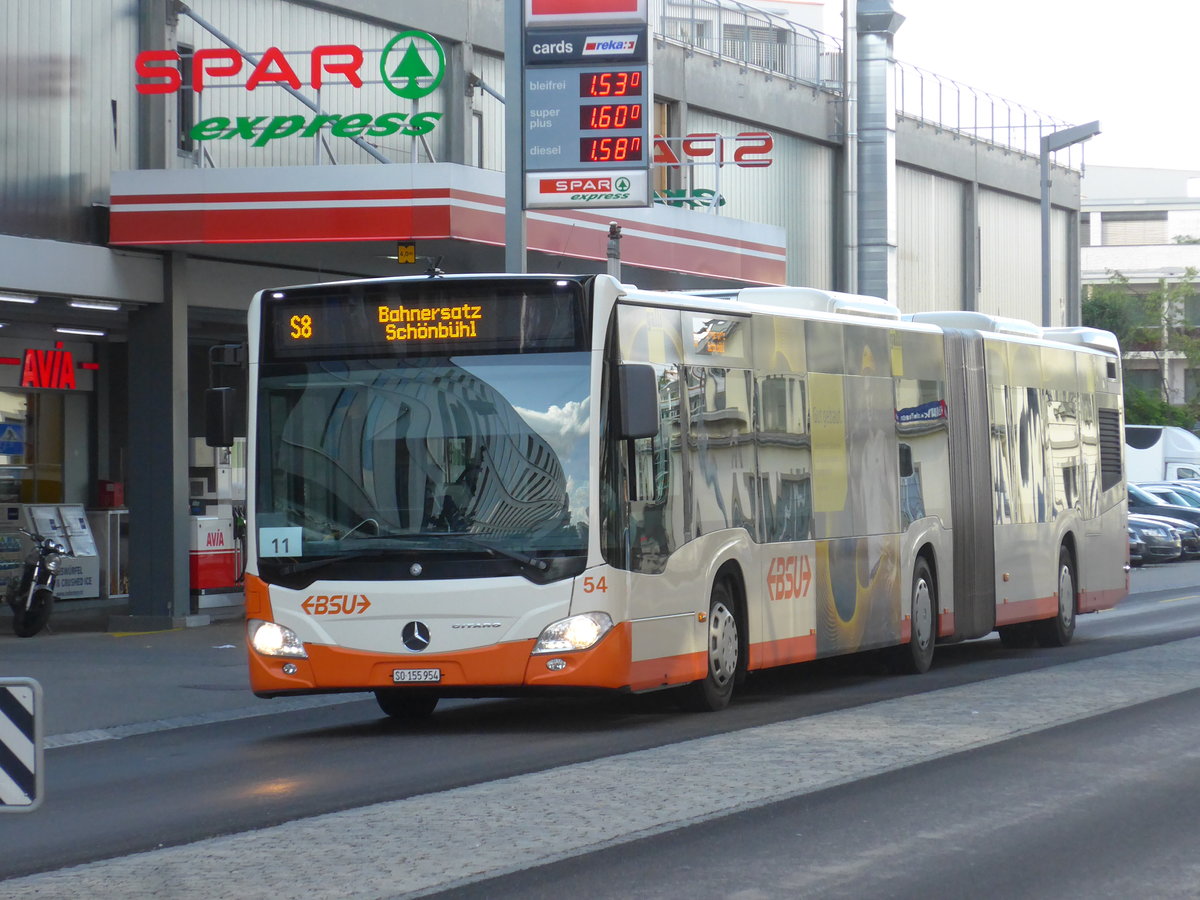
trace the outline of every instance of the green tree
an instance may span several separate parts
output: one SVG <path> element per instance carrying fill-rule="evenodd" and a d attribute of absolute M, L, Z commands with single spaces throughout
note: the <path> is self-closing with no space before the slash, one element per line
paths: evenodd
<path fill-rule="evenodd" d="M 1198 273 L 1189 267 L 1178 280 L 1170 282 L 1162 278 L 1150 291 L 1137 291 L 1121 272 L 1111 272 L 1108 284 L 1090 286 L 1081 309 L 1083 324 L 1112 331 L 1119 339 L 1124 355 L 1139 351 L 1153 355 L 1159 372 L 1165 371 L 1165 357 L 1182 355 L 1189 371 L 1200 371 L 1200 309 L 1194 284 Z M 1176 424 L 1191 428 L 1200 416 L 1200 403 L 1193 399 L 1181 407 L 1171 405 L 1167 399 L 1167 386 L 1164 381 L 1156 397 L 1127 385 L 1125 393 L 1126 422 L 1141 424 Z"/>

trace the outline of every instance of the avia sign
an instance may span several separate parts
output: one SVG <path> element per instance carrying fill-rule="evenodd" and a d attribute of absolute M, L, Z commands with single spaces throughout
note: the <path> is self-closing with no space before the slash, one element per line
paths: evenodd
<path fill-rule="evenodd" d="M 56 342 L 53 349 L 26 349 L 20 361 L 22 368 L 20 387 L 42 389 L 73 390 L 77 388 L 75 373 L 76 365 L 73 355 L 70 350 L 64 349 L 63 342 Z M 78 368 L 96 370 L 100 367 L 94 363 L 81 363 Z M 15 363 L 17 359 L 5 358 L 0 362 Z"/>
<path fill-rule="evenodd" d="M 142 81 L 135 86 L 138 94 L 172 94 L 188 88 L 199 94 L 209 87 L 241 77 L 246 67 L 251 67 L 243 86 L 250 92 L 264 85 L 285 86 L 297 91 L 306 84 L 316 91 L 330 83 L 342 83 L 361 90 L 366 52 L 353 43 L 315 46 L 309 53 L 308 65 L 301 67 L 307 82 L 279 47 L 271 47 L 253 62 L 231 48 L 199 48 L 190 57 L 190 82 L 185 88 L 180 55 L 176 50 L 151 50 L 138 53 L 134 67 Z M 193 125 L 189 134 L 194 140 L 243 139 L 258 147 L 287 136 L 316 137 L 326 126 L 334 137 L 419 135 L 431 132 L 444 113 L 427 111 L 418 113 L 385 112 L 377 116 L 370 113 L 324 114 L 308 118 L 301 115 L 210 117 Z M 380 54 L 379 70 L 384 86 L 399 98 L 412 101 L 426 97 L 440 86 L 446 71 L 446 56 L 438 40 L 423 31 L 403 31 L 391 39 Z"/>

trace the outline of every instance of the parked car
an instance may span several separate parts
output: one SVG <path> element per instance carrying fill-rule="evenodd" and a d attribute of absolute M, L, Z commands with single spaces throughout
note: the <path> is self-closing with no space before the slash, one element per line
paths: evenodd
<path fill-rule="evenodd" d="M 1131 566 L 1139 567 L 1144 564 L 1144 544 L 1141 539 L 1137 529 L 1130 525 L 1128 528 L 1129 550 L 1129 562 Z"/>
<path fill-rule="evenodd" d="M 1141 559 L 1145 562 L 1165 562 L 1178 559 L 1182 552 L 1182 543 L 1178 532 L 1165 523 L 1131 513 L 1129 517 L 1129 528 L 1135 532 L 1142 545 Z"/>
<path fill-rule="evenodd" d="M 1181 543 L 1181 559 L 1191 559 L 1200 558 L 1200 525 L 1195 525 L 1172 517 L 1150 516 L 1152 518 L 1169 526 L 1179 534 Z"/>
<path fill-rule="evenodd" d="M 1163 516 L 1184 520 L 1190 523 L 1200 525 L 1200 509 L 1167 503 L 1148 491 L 1132 483 L 1127 483 L 1128 507 L 1130 513 Z"/>
<path fill-rule="evenodd" d="M 1200 509 L 1200 490 L 1177 483 L 1139 483 L 1138 486 L 1168 503 L 1196 508 Z"/>

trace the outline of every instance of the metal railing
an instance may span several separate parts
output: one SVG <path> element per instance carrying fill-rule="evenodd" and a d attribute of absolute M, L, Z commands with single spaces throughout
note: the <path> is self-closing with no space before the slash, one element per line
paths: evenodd
<path fill-rule="evenodd" d="M 1040 154 L 1041 138 L 1072 124 L 1029 107 L 969 86 L 908 63 L 897 61 L 895 84 L 897 114 L 912 120 L 1037 158 Z M 1082 145 L 1076 144 L 1054 154 L 1055 163 L 1076 169 L 1082 161 Z"/>
<path fill-rule="evenodd" d="M 689 52 L 700 53 L 749 68 L 754 68 L 797 82 L 840 92 L 842 83 L 842 53 L 841 42 L 826 34 L 733 0 L 650 0 L 650 25 L 660 39 L 686 47 Z"/>
<path fill-rule="evenodd" d="M 840 39 L 733 0 L 650 0 L 650 24 L 658 39 L 685 47 L 689 53 L 698 53 L 839 94 L 843 91 L 843 53 Z M 918 66 L 896 62 L 895 95 L 898 116 L 1037 158 L 1042 137 L 1071 124 L 1032 108 L 961 83 Z M 1074 145 L 1055 154 L 1055 163 L 1078 169 L 1082 161 L 1082 145 Z"/>

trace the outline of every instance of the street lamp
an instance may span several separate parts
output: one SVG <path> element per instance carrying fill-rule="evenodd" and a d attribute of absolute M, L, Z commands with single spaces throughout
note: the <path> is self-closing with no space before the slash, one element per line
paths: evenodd
<path fill-rule="evenodd" d="M 1042 287 L 1042 324 L 1044 328 L 1050 326 L 1051 304 L 1050 241 L 1050 164 L 1049 157 L 1051 153 L 1077 143 L 1080 143 L 1100 134 L 1099 121 L 1088 123 L 1056 131 L 1042 137 L 1040 144 L 1041 204 L 1041 265 Z"/>

